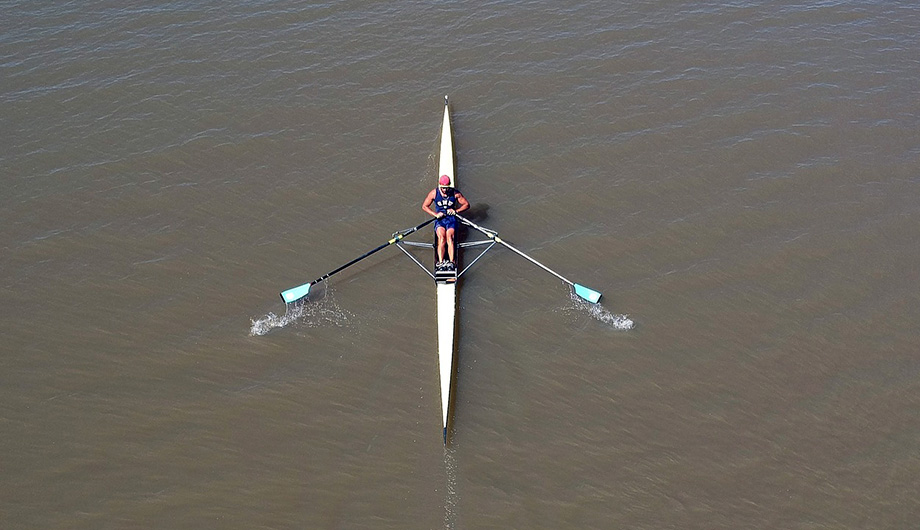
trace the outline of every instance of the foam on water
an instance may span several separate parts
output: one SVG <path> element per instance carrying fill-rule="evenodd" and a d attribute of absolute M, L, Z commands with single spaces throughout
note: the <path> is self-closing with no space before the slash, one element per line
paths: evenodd
<path fill-rule="evenodd" d="M 458 503 L 457 480 L 458 467 L 454 450 L 450 447 L 445 447 L 445 465 L 447 482 L 446 487 L 445 510 L 445 529 L 450 530 L 456 528 L 458 515 Z"/>
<path fill-rule="evenodd" d="M 570 297 L 573 305 L 567 309 L 585 312 L 595 319 L 616 329 L 625 331 L 633 329 L 636 323 L 627 316 L 629 315 L 612 313 L 606 309 L 599 303 L 591 303 L 578 296 L 572 290 Z"/>
<path fill-rule="evenodd" d="M 309 327 L 325 325 L 344 326 L 351 316 L 348 312 L 339 307 L 334 298 L 332 290 L 328 286 L 319 294 L 312 290 L 309 297 L 286 305 L 286 310 L 284 314 L 279 316 L 271 312 L 261 318 L 251 319 L 250 336 L 262 336 L 277 328 L 282 328 L 295 323 Z"/>

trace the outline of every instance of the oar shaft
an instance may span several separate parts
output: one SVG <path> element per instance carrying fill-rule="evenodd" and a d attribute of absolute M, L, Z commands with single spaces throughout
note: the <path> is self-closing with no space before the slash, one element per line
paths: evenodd
<path fill-rule="evenodd" d="M 491 239 L 503 245 L 524 258 L 573 287 L 576 285 L 573 282 L 567 279 L 513 246 L 500 238 L 496 232 L 488 230 L 465 218 L 457 214 L 456 216 L 463 222 L 476 229 Z"/>
<path fill-rule="evenodd" d="M 383 249 L 390 245 L 391 243 L 397 240 L 393 239 L 375 248 L 339 267 L 310 282 L 312 285 L 320 282 L 341 271 L 358 262 Z"/>
<path fill-rule="evenodd" d="M 401 232 L 396 236 L 384 243 L 360 256 L 314 280 L 311 284 L 315 284 L 326 279 L 335 274 L 385 248 L 394 243 L 398 242 L 406 236 L 414 232 L 435 221 L 437 219 L 433 217 L 410 229 Z"/>
<path fill-rule="evenodd" d="M 282 292 L 281 296 L 285 303 L 290 303 L 306 296 L 309 292 L 310 286 L 320 282 L 383 249 L 401 240 L 408 235 L 437 220 L 433 217 L 412 228 L 400 232 L 390 240 L 325 274 L 313 281 L 295 288 Z"/>

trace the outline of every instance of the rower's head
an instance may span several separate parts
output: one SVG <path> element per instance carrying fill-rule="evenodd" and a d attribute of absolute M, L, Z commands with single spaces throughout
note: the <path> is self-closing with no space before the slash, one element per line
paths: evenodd
<path fill-rule="evenodd" d="M 440 188 L 449 188 L 451 183 L 451 180 L 449 176 L 445 174 L 440 176 L 438 183 Z"/>

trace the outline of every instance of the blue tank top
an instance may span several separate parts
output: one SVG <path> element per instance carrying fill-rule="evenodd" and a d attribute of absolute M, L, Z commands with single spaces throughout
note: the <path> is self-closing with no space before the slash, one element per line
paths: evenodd
<path fill-rule="evenodd" d="M 458 202 L 455 196 L 456 189 L 451 190 L 447 195 L 442 195 L 439 188 L 435 188 L 436 192 L 434 202 L 436 211 L 442 213 L 446 213 L 448 209 L 456 209 Z"/>

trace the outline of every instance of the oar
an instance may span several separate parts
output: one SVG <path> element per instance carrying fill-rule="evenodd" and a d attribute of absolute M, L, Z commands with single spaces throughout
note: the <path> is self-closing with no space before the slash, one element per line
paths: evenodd
<path fill-rule="evenodd" d="M 341 266 L 308 283 L 283 291 L 280 294 L 285 304 L 295 302 L 307 296 L 312 286 L 322 281 L 390 245 L 399 241 L 408 235 L 437 220 L 433 217 L 413 228 L 402 231 L 388 241 Z"/>
<path fill-rule="evenodd" d="M 591 303 L 597 303 L 603 294 L 593 290 L 585 286 L 572 282 L 503 240 L 498 235 L 498 233 L 484 228 L 458 214 L 456 216 L 466 224 L 476 229 L 494 241 L 502 244 L 508 248 L 571 286 L 574 290 L 575 294 Z"/>

